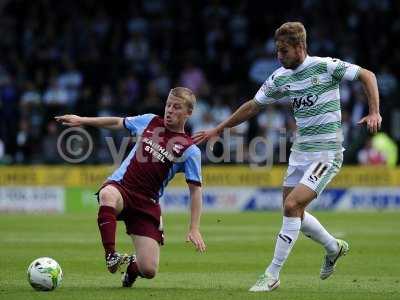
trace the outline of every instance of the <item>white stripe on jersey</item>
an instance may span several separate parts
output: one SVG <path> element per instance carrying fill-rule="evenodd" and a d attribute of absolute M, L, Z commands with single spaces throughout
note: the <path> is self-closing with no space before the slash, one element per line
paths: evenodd
<path fill-rule="evenodd" d="M 356 80 L 360 70 L 359 66 L 327 57 L 311 57 L 307 56 L 305 60 L 299 67 L 294 70 L 286 69 L 282 67 L 278 69 L 269 77 L 258 91 L 254 99 L 259 105 L 264 105 L 278 101 L 288 100 L 292 103 L 298 131 L 292 150 L 299 151 L 295 149 L 308 149 L 309 152 L 324 150 L 326 145 L 322 145 L 320 150 L 317 142 L 324 142 L 335 143 L 339 146 L 343 140 L 341 128 L 340 96 L 339 83 L 343 80 Z M 337 149 L 342 147 L 335 147 Z"/>
<path fill-rule="evenodd" d="M 296 119 L 296 123 L 299 128 L 305 128 L 309 126 L 309 124 L 315 123 L 318 124 L 324 124 L 334 122 L 341 121 L 341 112 L 342 111 L 338 110 L 330 113 L 323 114 L 302 118 L 298 118 Z"/>

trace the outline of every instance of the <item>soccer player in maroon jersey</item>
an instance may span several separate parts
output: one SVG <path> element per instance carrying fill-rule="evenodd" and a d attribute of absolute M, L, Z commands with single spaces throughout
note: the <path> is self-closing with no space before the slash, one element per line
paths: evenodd
<path fill-rule="evenodd" d="M 113 173 L 101 187 L 98 193 L 99 202 L 98 223 L 103 245 L 105 250 L 106 264 L 110 273 L 115 273 L 122 264 L 128 263 L 127 271 L 123 274 L 122 283 L 124 287 L 131 287 L 138 276 L 150 279 L 156 275 L 159 263 L 159 249 L 163 242 L 163 229 L 159 199 L 162 195 L 165 187 L 177 172 L 184 172 L 189 189 L 191 201 L 191 220 L 186 240 L 192 242 L 196 249 L 201 252 L 205 251 L 206 247 L 199 229 L 202 204 L 201 175 L 201 154 L 199 149 L 184 131 L 185 123 L 191 115 L 196 101 L 195 97 L 191 90 L 183 87 L 176 87 L 170 91 L 165 107 L 164 118 L 152 114 L 148 114 L 125 118 L 113 117 L 82 117 L 75 115 L 67 115 L 56 117 L 57 121 L 68 126 L 91 126 L 112 129 L 121 129 L 126 128 L 133 135 L 139 137 L 134 147 L 118 169 Z M 115 249 L 116 220 L 124 220 L 126 227 L 126 231 L 132 238 L 136 254 L 131 256 L 119 254 Z"/>

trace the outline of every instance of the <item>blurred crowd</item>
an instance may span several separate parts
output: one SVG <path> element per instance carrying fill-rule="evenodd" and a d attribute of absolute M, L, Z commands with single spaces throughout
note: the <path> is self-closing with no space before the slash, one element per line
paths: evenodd
<path fill-rule="evenodd" d="M 400 51 L 394 46 L 400 34 L 400 2 L 395 0 L 323 1 L 314 0 L 286 1 L 284 5 L 276 1 L 185 1 L 181 0 L 99 1 L 38 0 L 34 1 L 2 1 L 0 8 L 0 160 L 3 164 L 25 163 L 63 163 L 57 151 L 57 139 L 63 129 L 53 121 L 55 115 L 70 113 L 87 116 L 125 116 L 151 112 L 162 115 L 165 100 L 172 86 L 185 86 L 191 88 L 197 96 L 198 104 L 187 130 L 193 132 L 212 127 L 225 118 L 245 101 L 253 97 L 264 80 L 279 66 L 275 56 L 273 36 L 275 29 L 287 20 L 302 20 L 308 31 L 308 46 L 310 55 L 335 57 L 358 64 L 375 72 L 380 89 L 383 130 L 396 146 L 400 140 L 400 105 L 398 101 L 400 72 Z M 237 127 L 231 132 L 230 149 L 233 155 L 244 143 L 243 159 L 232 156 L 234 161 L 251 161 L 247 147 L 255 136 L 265 137 L 272 146 L 256 145 L 255 153 L 268 153 L 275 162 L 279 162 L 282 154 L 290 149 L 290 138 L 295 128 L 288 104 L 271 105 L 252 120 Z M 357 121 L 368 112 L 367 100 L 359 83 L 343 83 L 342 88 L 342 109 L 346 163 L 385 164 L 389 158 L 380 152 L 371 159 L 365 153 L 373 146 L 365 128 L 357 126 Z M 96 142 L 93 153 L 85 163 L 110 163 L 111 159 L 104 137 L 111 136 L 120 141 L 124 134 L 92 129 L 90 132 Z"/>

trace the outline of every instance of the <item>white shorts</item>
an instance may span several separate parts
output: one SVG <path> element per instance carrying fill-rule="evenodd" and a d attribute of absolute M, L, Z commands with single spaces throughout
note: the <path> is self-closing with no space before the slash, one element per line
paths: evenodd
<path fill-rule="evenodd" d="M 295 154 L 289 161 L 289 164 L 283 184 L 284 187 L 294 187 L 300 183 L 305 185 L 314 191 L 319 195 L 333 178 L 340 170 L 343 160 L 343 153 L 336 153 L 333 157 L 321 159 L 317 159 L 310 161 L 299 161 Z"/>

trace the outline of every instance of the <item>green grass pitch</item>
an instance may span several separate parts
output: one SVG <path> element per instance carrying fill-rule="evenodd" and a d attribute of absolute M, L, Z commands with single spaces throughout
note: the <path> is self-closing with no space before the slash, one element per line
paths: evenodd
<path fill-rule="evenodd" d="M 120 274 L 109 274 L 105 269 L 102 250 L 97 229 L 96 214 L 54 215 L 0 215 L 0 299 L 105 299 L 109 300 L 132 299 L 305 299 L 347 299 L 400 299 L 400 212 L 357 213 L 315 212 L 320 221 L 334 234 L 350 242 L 350 254 L 339 261 L 335 275 L 324 281 L 319 280 L 319 271 L 323 256 L 323 250 L 319 245 L 301 235 L 281 273 L 281 287 L 271 293 L 248 293 L 248 289 L 255 281 L 272 257 L 276 236 L 281 224 L 281 215 L 276 212 L 258 212 L 254 213 L 214 213 L 204 214 L 202 221 L 202 231 L 208 246 L 207 253 L 199 254 L 188 244 L 184 242 L 188 219 L 185 214 L 169 214 L 165 215 L 166 245 L 162 247 L 159 273 L 154 280 L 139 279 L 132 289 L 120 288 Z M 64 272 L 63 286 L 52 292 L 36 292 L 27 283 L 26 270 L 31 261 L 40 256 L 50 256 L 59 262 Z M 124 234 L 124 223 L 118 223 L 118 250 L 132 252 L 130 238 Z"/>

